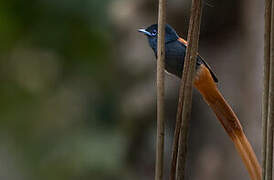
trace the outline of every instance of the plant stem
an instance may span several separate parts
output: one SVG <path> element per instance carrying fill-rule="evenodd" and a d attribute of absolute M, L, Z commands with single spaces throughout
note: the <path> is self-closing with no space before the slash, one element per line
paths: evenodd
<path fill-rule="evenodd" d="M 164 70 L 165 66 L 164 62 L 165 54 L 165 32 L 166 10 L 166 0 L 159 0 L 158 22 L 158 39 L 157 50 L 158 48 L 157 55 L 158 58 L 157 63 L 157 131 L 156 152 L 155 173 L 155 180 L 162 180 L 163 178 L 163 172 L 164 150 Z"/>
<path fill-rule="evenodd" d="M 202 10 L 202 4 L 201 0 L 192 0 L 192 4 L 190 21 L 188 33 L 188 45 L 185 58 L 180 90 L 179 95 L 179 99 L 177 116 L 176 125 L 178 125 L 177 122 L 181 121 L 180 125 L 179 136 L 178 152 L 176 154 L 176 149 L 173 149 L 173 152 L 175 152 L 177 157 L 176 176 L 176 180 L 183 180 L 185 176 L 185 168 L 187 153 L 187 148 L 189 120 L 190 119 L 192 102 L 192 95 L 193 83 L 195 72 L 196 61 L 198 49 L 200 26 Z M 174 138 L 174 144 L 173 148 L 176 148 L 176 135 Z M 183 118 L 180 121 L 179 118 Z M 175 156 L 175 154 L 172 155 Z M 176 127 L 175 130 L 176 132 Z"/>
<path fill-rule="evenodd" d="M 274 7 L 274 3 L 272 1 L 270 2 L 271 10 L 271 15 L 270 20 L 271 24 L 270 35 L 270 57 L 268 62 L 266 62 L 266 70 L 269 71 L 268 78 L 269 82 L 268 83 L 268 101 L 267 106 L 268 104 L 267 110 L 265 110 L 267 114 L 267 135 L 266 150 L 266 154 L 265 175 L 265 179 L 268 180 L 272 180 L 273 159 L 273 130 L 274 110 L 274 10 L 273 12 Z M 268 5 L 270 5 L 269 4 L 265 4 Z"/>
<path fill-rule="evenodd" d="M 268 133 L 267 129 L 268 125 L 268 108 L 269 90 L 269 86 L 270 60 L 270 42 L 271 22 L 271 12 L 272 0 L 265 0 L 265 20 L 264 47 L 264 89 L 263 93 L 262 112 L 262 118 L 263 138 L 263 147 L 262 152 L 263 156 L 262 165 L 262 179 L 265 180 L 266 178 L 266 174 L 270 175 L 268 174 L 270 173 L 266 173 L 266 168 L 267 156 L 266 158 L 267 151 Z"/>

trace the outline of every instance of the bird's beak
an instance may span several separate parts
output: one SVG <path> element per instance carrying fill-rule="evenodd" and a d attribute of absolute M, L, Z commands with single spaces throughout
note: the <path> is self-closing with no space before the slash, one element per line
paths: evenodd
<path fill-rule="evenodd" d="M 149 32 L 144 29 L 139 29 L 138 32 L 140 32 L 146 35 L 151 36 L 152 36 L 150 32 Z"/>

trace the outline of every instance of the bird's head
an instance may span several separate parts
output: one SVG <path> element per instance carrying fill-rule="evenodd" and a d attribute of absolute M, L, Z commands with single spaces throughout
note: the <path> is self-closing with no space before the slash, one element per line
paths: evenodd
<path fill-rule="evenodd" d="M 150 45 L 153 49 L 157 47 L 158 24 L 154 24 L 144 29 L 139 29 L 138 31 L 146 35 L 148 38 Z M 171 26 L 167 24 L 165 28 L 165 43 L 169 43 L 169 42 L 177 40 L 179 37 L 176 32 Z"/>

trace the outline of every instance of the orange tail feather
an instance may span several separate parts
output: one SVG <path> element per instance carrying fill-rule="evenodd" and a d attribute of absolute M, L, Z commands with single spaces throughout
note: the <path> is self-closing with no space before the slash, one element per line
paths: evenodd
<path fill-rule="evenodd" d="M 224 128 L 232 140 L 246 167 L 249 173 L 252 180 L 261 180 L 261 169 L 260 165 L 252 148 L 244 133 L 240 122 L 235 114 L 231 108 L 225 100 L 219 91 L 214 81 L 213 80 L 209 71 L 204 65 L 201 65 L 198 71 L 194 81 L 194 85 L 200 92 L 207 103 L 212 109 L 221 123 Z"/>

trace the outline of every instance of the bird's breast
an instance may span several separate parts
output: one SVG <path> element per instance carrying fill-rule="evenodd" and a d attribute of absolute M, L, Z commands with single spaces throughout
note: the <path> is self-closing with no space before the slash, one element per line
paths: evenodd
<path fill-rule="evenodd" d="M 170 73 L 175 75 L 181 79 L 183 67 L 186 48 L 177 41 L 174 42 L 171 42 L 166 44 L 165 49 L 165 64 L 166 70 Z"/>

